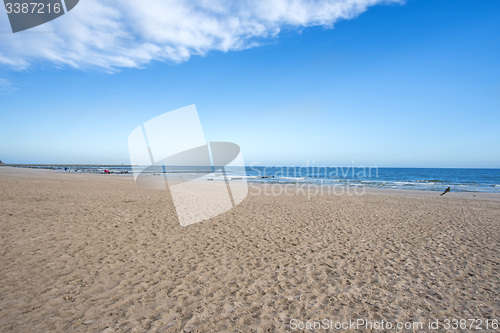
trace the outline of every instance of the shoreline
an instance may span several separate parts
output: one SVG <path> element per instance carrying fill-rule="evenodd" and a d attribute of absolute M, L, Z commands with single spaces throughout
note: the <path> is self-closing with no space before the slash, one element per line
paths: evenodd
<path fill-rule="evenodd" d="M 463 199 L 475 199 L 500 201 L 500 193 L 480 192 L 453 192 L 453 190 L 441 197 L 439 194 L 443 192 L 430 190 L 426 191 L 422 190 L 402 189 L 395 189 L 370 187 L 338 185 L 328 185 L 306 184 L 300 184 L 296 187 L 300 188 L 302 186 L 307 188 L 310 185 L 311 188 L 315 188 L 327 187 L 334 188 L 336 187 L 346 189 L 352 189 L 352 191 L 347 190 L 342 194 L 335 194 L 334 191 L 323 191 L 319 190 L 320 193 L 322 192 L 325 196 L 346 195 L 355 195 L 359 196 L 364 195 L 379 195 L 394 196 L 421 197 L 440 198 L 444 199 L 448 198 Z M 293 188 L 296 184 L 265 184 L 248 182 L 248 187 L 271 187 L 275 186 L 280 187 L 290 186 Z M 355 193 L 354 188 L 362 188 L 363 190 L 358 190 Z M 321 194 L 311 194 L 311 196 L 321 195 Z M 268 193 L 272 193 L 272 191 L 268 191 Z M 364 192 L 361 194 L 358 192 Z"/>
<path fill-rule="evenodd" d="M 336 188 L 351 189 L 350 195 L 358 195 L 360 189 L 355 193 L 355 188 L 362 188 L 364 194 L 403 196 L 422 197 L 439 197 L 442 192 L 431 190 L 397 189 L 378 187 L 374 187 L 355 185 L 331 184 L 303 183 L 269 183 L 255 182 L 247 181 L 249 188 L 268 187 L 283 187 L 302 188 L 307 187 L 316 189 L 327 188 Z M 453 190 L 440 198 L 448 198 L 471 199 L 492 200 L 496 201 L 500 200 L 500 193 L 488 192 L 460 192 Z M 0 166 L 0 170 L 3 168 L 14 170 L 28 170 L 39 173 L 45 173 L 76 175 L 91 175 L 100 177 L 101 173 L 83 172 L 67 172 L 59 170 L 40 168 L 30 168 L 7 166 Z M 117 173 L 101 175 L 111 177 L 118 177 L 127 179 L 133 177 L 132 173 L 123 174 Z M 326 193 L 329 191 L 323 191 L 324 195 L 337 195 Z M 240 182 L 237 180 L 229 180 L 229 182 Z"/>

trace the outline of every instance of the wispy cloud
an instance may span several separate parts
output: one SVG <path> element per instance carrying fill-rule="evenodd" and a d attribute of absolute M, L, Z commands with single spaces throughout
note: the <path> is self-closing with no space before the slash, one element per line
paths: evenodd
<path fill-rule="evenodd" d="M 300 29 L 312 26 L 321 26 L 332 27 L 337 20 L 354 18 L 371 6 L 383 3 L 403 2 L 403 0 L 208 0 L 181 1 L 177 0 L 150 0 L 146 1 L 128 0 L 85 0 L 67 14 L 51 22 L 30 30 L 14 34 L 4 33 L 0 34 L 0 64 L 10 68 L 24 69 L 35 63 L 48 63 L 58 66 L 69 66 L 77 68 L 99 67 L 111 70 L 127 67 L 140 67 L 154 60 L 179 62 L 186 61 L 191 55 L 203 55 L 213 50 L 224 51 L 239 50 L 259 45 L 267 39 L 277 37 L 281 29 Z M 0 30 L 8 31 L 9 27 L 6 15 L 1 15 L 0 20 Z"/>
<path fill-rule="evenodd" d="M 0 78 L 0 95 L 4 95 L 12 93 L 16 90 L 17 90 L 17 88 L 13 86 L 11 82 L 6 79 Z"/>

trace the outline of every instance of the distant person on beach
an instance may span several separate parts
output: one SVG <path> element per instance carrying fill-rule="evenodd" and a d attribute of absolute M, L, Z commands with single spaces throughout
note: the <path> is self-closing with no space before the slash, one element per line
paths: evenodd
<path fill-rule="evenodd" d="M 450 190 L 450 187 L 446 188 L 445 191 L 440 195 L 442 196 L 447 193 L 450 192 L 451 188 Z"/>

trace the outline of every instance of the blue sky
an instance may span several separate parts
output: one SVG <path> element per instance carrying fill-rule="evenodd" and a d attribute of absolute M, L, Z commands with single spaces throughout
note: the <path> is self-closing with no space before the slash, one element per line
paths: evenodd
<path fill-rule="evenodd" d="M 325 19 L 309 8 L 310 17 L 285 18 L 286 11 L 275 21 L 263 19 L 265 31 L 256 27 L 251 39 L 245 39 L 249 32 L 229 36 L 224 43 L 209 39 L 201 45 L 184 47 L 181 32 L 177 41 L 148 33 L 131 33 L 143 48 L 128 50 L 113 44 L 92 48 L 93 52 L 78 58 L 82 45 L 75 46 L 69 34 L 58 36 L 58 29 L 65 25 L 72 27 L 72 14 L 83 8 L 78 20 L 86 19 L 84 5 L 80 4 L 71 12 L 40 29 L 55 32 L 0 34 L 0 159 L 9 163 L 129 163 L 127 141 L 129 133 L 141 123 L 170 110 L 196 103 L 207 141 L 230 141 L 240 145 L 247 165 L 257 161 L 264 165 L 361 165 L 423 167 L 500 167 L 500 2 L 476 0 L 432 1 L 425 0 L 410 0 L 404 3 L 385 3 L 348 13 L 345 19 L 335 13 Z M 167 54 L 145 43 L 149 38 L 166 50 L 172 45 L 183 46 Z M 0 16 L 0 30 L 4 30 L 8 22 L 6 16 Z M 33 39 L 47 38 L 47 45 Z M 130 21 L 130 25 L 138 26 L 140 21 Z"/>

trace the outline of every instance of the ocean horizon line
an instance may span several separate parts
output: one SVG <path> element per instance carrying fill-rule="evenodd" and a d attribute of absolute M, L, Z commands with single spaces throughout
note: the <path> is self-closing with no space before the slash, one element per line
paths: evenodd
<path fill-rule="evenodd" d="M 483 192 L 500 193 L 500 169 L 488 168 L 425 168 L 358 166 L 352 165 L 344 167 L 336 166 L 332 167 L 322 166 L 276 166 L 252 165 L 243 167 L 223 166 L 165 166 L 157 165 L 147 166 L 106 164 L 4 164 L 3 166 L 37 169 L 47 169 L 65 172 L 105 174 L 130 174 L 140 173 L 147 176 L 155 176 L 174 177 L 187 180 L 198 178 L 213 181 L 236 181 L 254 183 L 277 184 L 306 184 L 344 186 L 355 186 L 381 188 L 422 190 L 429 191 L 442 191 L 448 187 L 457 192 Z"/>

